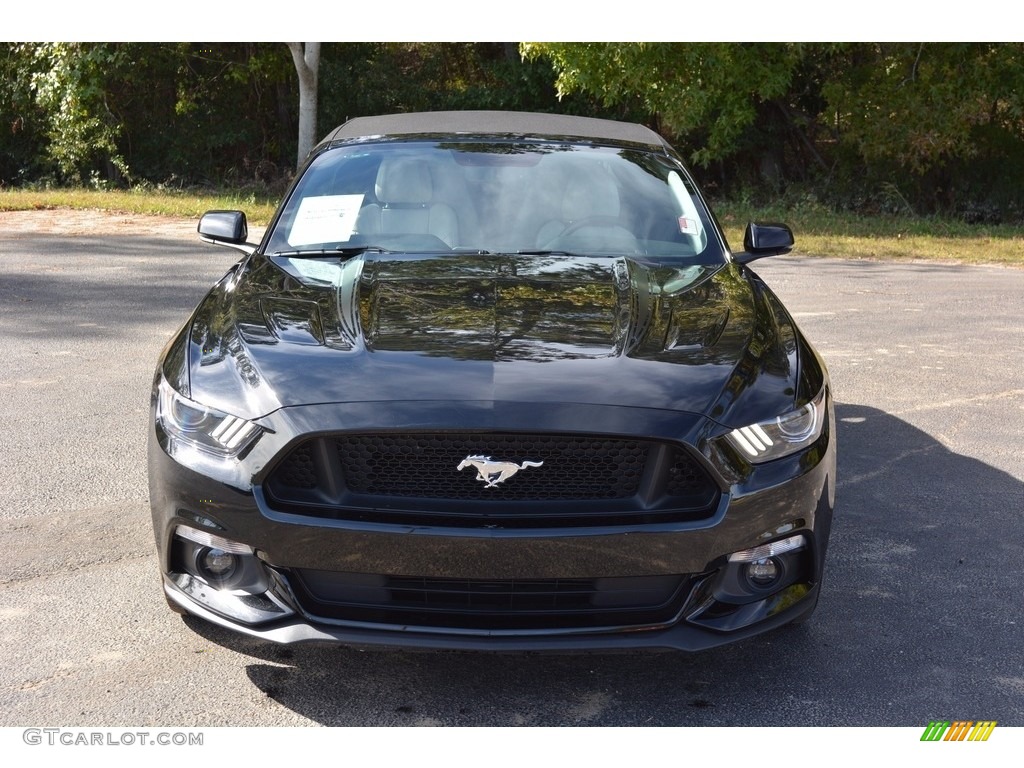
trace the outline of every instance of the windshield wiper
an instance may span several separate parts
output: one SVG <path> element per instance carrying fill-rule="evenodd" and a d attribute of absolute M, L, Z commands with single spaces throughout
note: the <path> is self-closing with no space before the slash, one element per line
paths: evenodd
<path fill-rule="evenodd" d="M 574 257 L 585 257 L 589 254 L 584 254 L 575 252 L 557 249 L 548 250 L 532 249 L 524 249 L 516 251 L 516 255 L 541 256 L 547 256 L 552 255 Z"/>
<path fill-rule="evenodd" d="M 394 251 L 380 246 L 370 245 L 354 246 L 319 249 L 302 249 L 286 251 L 274 251 L 269 255 L 277 257 L 304 258 L 347 257 L 359 255 L 369 252 L 378 253 L 394 253 Z"/>

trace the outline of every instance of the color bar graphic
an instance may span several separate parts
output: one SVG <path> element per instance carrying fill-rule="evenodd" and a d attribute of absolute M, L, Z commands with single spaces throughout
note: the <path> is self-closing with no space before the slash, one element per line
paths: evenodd
<path fill-rule="evenodd" d="M 922 741 L 987 741 L 998 721 L 985 721 L 930 721 L 920 739 Z"/>

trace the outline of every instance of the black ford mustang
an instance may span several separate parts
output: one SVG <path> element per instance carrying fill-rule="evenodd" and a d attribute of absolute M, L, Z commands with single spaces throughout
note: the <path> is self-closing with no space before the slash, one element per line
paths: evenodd
<path fill-rule="evenodd" d="M 832 400 L 826 369 L 777 298 L 745 263 L 792 248 L 793 236 L 784 225 L 748 225 L 743 252 L 733 253 L 675 151 L 647 127 L 601 120 L 520 113 L 459 112 L 397 115 L 350 120 L 315 147 L 260 243 L 250 245 L 242 212 L 210 211 L 198 225 L 203 240 L 236 248 L 245 255 L 211 291 L 162 353 L 154 383 L 149 451 L 150 500 L 166 595 L 173 609 L 276 642 L 331 641 L 362 645 L 509 650 L 708 648 L 810 616 L 818 599 L 833 508 L 836 456 Z"/>

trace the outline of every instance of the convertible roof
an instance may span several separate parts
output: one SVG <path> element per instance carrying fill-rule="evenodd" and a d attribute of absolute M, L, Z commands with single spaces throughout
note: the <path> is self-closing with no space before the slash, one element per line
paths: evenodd
<path fill-rule="evenodd" d="M 594 118 L 542 113 L 494 111 L 439 111 L 354 118 L 335 129 L 321 143 L 372 136 L 437 135 L 453 134 L 545 137 L 569 137 L 633 143 L 658 148 L 666 146 L 661 136 L 643 125 Z"/>

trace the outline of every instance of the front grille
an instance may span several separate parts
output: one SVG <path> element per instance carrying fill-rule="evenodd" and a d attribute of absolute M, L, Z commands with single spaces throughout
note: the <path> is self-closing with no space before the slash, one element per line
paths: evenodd
<path fill-rule="evenodd" d="M 350 435 L 336 439 L 335 443 L 346 484 L 351 491 L 372 495 L 461 500 L 520 500 L 623 499 L 637 493 L 646 460 L 647 445 L 638 441 L 540 435 L 374 435 Z M 465 457 L 474 455 L 493 457 L 514 464 L 542 460 L 541 467 L 526 466 L 500 485 L 487 487 L 483 481 L 473 481 L 478 471 L 471 465 L 457 471 Z"/>
<path fill-rule="evenodd" d="M 306 443 L 296 448 L 288 457 L 278 470 L 276 478 L 285 487 L 308 490 L 316 488 L 319 481 L 313 457 L 313 443 Z"/>
<path fill-rule="evenodd" d="M 696 459 L 682 445 L 654 440 L 614 436 L 502 433 L 426 432 L 422 433 L 355 433 L 317 437 L 294 446 L 278 463 L 263 485 L 268 503 L 277 510 L 316 517 L 411 524 L 501 527 L 611 525 L 703 519 L 715 513 L 720 491 Z"/>
<path fill-rule="evenodd" d="M 611 578 L 488 580 L 375 575 L 300 569 L 290 581 L 303 611 L 314 619 L 414 626 L 490 630 L 545 629 L 655 625 L 673 620 L 688 592 L 690 577 L 676 575 Z"/>

